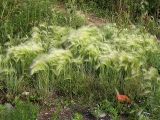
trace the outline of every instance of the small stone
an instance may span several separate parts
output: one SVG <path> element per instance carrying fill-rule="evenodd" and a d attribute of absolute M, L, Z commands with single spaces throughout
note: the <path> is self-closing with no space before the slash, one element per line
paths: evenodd
<path fill-rule="evenodd" d="M 10 103 L 6 103 L 5 106 L 7 109 L 8 110 L 12 110 L 13 108 L 13 107 Z"/>
<path fill-rule="evenodd" d="M 105 113 L 101 113 L 99 116 L 101 118 L 103 118 L 107 115 Z"/>
<path fill-rule="evenodd" d="M 21 94 L 27 96 L 29 95 L 29 92 L 26 92 L 26 91 Z"/>
<path fill-rule="evenodd" d="M 45 115 L 48 115 L 50 113 L 45 113 Z"/>

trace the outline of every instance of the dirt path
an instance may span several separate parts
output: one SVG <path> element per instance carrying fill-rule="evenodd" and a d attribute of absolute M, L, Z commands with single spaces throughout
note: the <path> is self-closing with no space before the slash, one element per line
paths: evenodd
<path fill-rule="evenodd" d="M 84 120 L 111 120 L 109 116 L 105 116 L 100 118 L 96 118 L 87 108 L 82 109 L 80 108 L 72 109 L 74 108 L 65 107 L 59 111 L 57 107 L 56 106 L 52 106 L 50 107 L 45 110 L 41 111 L 38 117 L 38 120 L 73 120 L 75 114 L 78 113 L 80 115 L 82 115 L 83 119 Z"/>
<path fill-rule="evenodd" d="M 98 26 L 102 26 L 106 24 L 107 22 L 107 20 L 102 18 L 100 18 L 96 16 L 92 13 L 85 13 L 82 11 L 78 11 L 76 12 L 80 14 L 79 15 L 85 16 L 86 20 L 86 25 L 88 25 L 95 26 L 93 25 Z M 54 9 L 65 13 L 67 11 L 65 5 L 61 3 L 57 4 L 59 5 L 56 5 Z"/>
<path fill-rule="evenodd" d="M 88 26 L 89 25 L 102 26 L 106 24 L 107 22 L 105 19 L 99 18 L 92 14 L 85 14 L 87 21 Z"/>

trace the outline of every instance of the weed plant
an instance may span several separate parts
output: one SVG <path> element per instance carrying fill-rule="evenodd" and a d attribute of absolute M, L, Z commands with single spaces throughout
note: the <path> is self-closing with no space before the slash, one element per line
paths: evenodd
<path fill-rule="evenodd" d="M 8 93 L 15 94 L 20 94 L 26 91 L 30 92 L 34 89 L 35 93 L 33 93 L 44 97 L 51 92 L 55 91 L 71 99 L 75 99 L 84 98 L 90 101 L 101 101 L 106 100 L 115 102 L 115 93 L 114 89 L 117 88 L 121 93 L 126 94 L 136 103 L 140 100 L 144 100 L 144 112 L 146 111 L 150 113 L 153 118 L 159 110 L 158 96 L 159 94 L 159 72 L 160 61 L 159 63 L 160 55 L 160 48 L 159 44 L 154 37 L 147 33 L 142 33 L 140 29 L 131 28 L 119 30 L 116 25 L 110 24 L 100 28 L 87 26 L 79 28 L 78 30 L 72 28 L 52 26 L 46 26 L 43 24 L 33 29 L 32 37 L 29 37 L 26 42 L 7 48 L 7 54 L 1 56 L 5 58 L 1 60 L 1 68 L 5 76 L 3 80 L 6 86 Z M 152 103 L 156 101 L 156 105 Z M 151 107 L 156 109 L 148 109 Z M 134 112 L 137 112 L 137 108 Z"/>
<path fill-rule="evenodd" d="M 132 117 L 136 119 L 155 119 L 159 118 L 160 105 L 159 101 L 160 91 L 160 46 L 155 37 L 146 32 L 141 29 L 135 28 L 135 26 L 130 26 L 124 29 L 120 28 L 114 24 L 109 24 L 100 27 L 92 26 L 85 26 L 85 17 L 76 11 L 78 6 L 74 0 L 68 1 L 66 11 L 58 11 L 55 9 L 51 9 L 52 3 L 55 1 L 47 0 L 28 0 L 24 1 L 16 0 L 2 0 L 0 8 L 0 38 L 1 42 L 0 47 L 0 92 L 6 93 L 7 101 L 12 101 L 17 96 L 21 96 L 25 92 L 29 93 L 27 100 L 36 99 L 38 95 L 43 99 L 51 93 L 56 92 L 70 100 L 83 100 L 89 103 L 96 103 L 98 104 L 94 111 L 97 116 L 101 111 L 110 114 L 113 119 L 118 119 L 120 113 L 128 113 Z M 36 119 L 37 108 L 29 104 L 27 104 L 21 103 L 16 103 L 17 107 L 8 114 L 5 107 L 1 105 L 2 113 L 7 113 L 9 118 L 18 119 Z M 106 7 L 110 10 L 114 11 L 114 16 L 118 13 L 117 17 L 120 24 L 121 22 L 130 23 L 132 15 L 124 11 L 126 9 L 133 14 L 132 7 L 137 7 L 137 4 L 133 4 L 129 7 L 124 7 L 130 3 L 128 0 L 117 7 L 112 5 L 102 7 L 103 15 Z M 115 97 L 115 87 L 122 94 L 128 95 L 131 100 L 133 106 L 129 107 L 125 105 L 117 103 Z M 149 18 L 146 25 L 150 27 L 148 30 L 155 31 L 157 35 L 159 29 L 154 21 Z M 96 7 L 109 3 L 104 2 L 92 1 L 92 4 Z M 74 119 L 81 119 L 82 115 L 75 114 Z M 145 16 L 146 9 L 140 12 L 143 21 L 143 15 Z M 81 5 L 84 1 L 78 1 Z M 124 15 L 124 19 L 121 19 L 121 15 Z M 28 108 L 31 107 L 32 111 Z"/>

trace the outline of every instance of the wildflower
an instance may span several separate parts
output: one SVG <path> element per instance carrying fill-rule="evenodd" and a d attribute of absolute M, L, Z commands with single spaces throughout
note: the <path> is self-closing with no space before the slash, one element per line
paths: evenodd
<path fill-rule="evenodd" d="M 122 95 L 118 94 L 120 95 L 116 95 L 116 97 L 118 101 L 118 102 L 125 103 L 131 103 L 131 101 L 129 97 L 125 95 Z"/>
<path fill-rule="evenodd" d="M 116 92 L 116 100 L 117 98 L 118 102 L 123 103 L 129 103 L 130 105 L 131 101 L 130 99 L 127 95 L 123 95 L 119 94 L 118 90 L 116 89 L 115 88 Z"/>

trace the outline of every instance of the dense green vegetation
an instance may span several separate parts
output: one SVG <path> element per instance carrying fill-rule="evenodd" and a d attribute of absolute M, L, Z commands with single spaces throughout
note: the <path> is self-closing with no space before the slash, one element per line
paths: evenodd
<path fill-rule="evenodd" d="M 51 107 L 53 103 L 50 102 L 54 99 L 54 106 L 56 110 L 52 111 L 52 119 L 57 120 L 61 119 L 61 113 L 66 107 L 70 108 L 74 111 L 68 119 L 79 120 L 83 120 L 85 116 L 80 110 L 75 110 L 75 105 L 81 105 L 83 110 L 89 108 L 89 112 L 98 120 L 102 115 L 111 119 L 116 120 L 122 119 L 122 115 L 126 119 L 147 120 L 151 119 L 156 120 L 160 117 L 159 113 L 160 109 L 160 45 L 156 37 L 159 36 L 158 12 L 160 2 L 157 0 L 155 2 L 148 0 L 138 0 L 133 2 L 130 0 L 121 1 L 103 0 L 102 1 L 96 0 L 83 0 L 77 1 L 71 0 L 58 2 L 55 0 L 1 0 L 0 3 L 0 105 L 0 119 L 5 120 L 34 120 L 41 116 L 40 110 L 43 111 L 43 107 Z M 104 19 L 108 18 L 111 23 L 99 26 L 87 24 L 87 20 L 83 12 L 91 13 L 95 12 L 96 15 Z M 128 96 L 132 103 L 121 103 L 116 98 L 117 89 L 120 94 Z M 50 101 L 51 95 L 55 97 Z"/>
<path fill-rule="evenodd" d="M 13 108 L 9 105 L 11 104 L 7 104 L 4 106 L 0 106 L 1 113 L 0 114 L 0 119 L 3 120 L 26 120 L 30 119 L 31 120 L 35 120 L 37 118 L 38 110 L 39 112 L 38 108 L 39 110 L 38 106 L 34 105 L 33 105 L 30 103 L 25 103 L 18 101 L 14 104 L 16 104 L 16 107 L 13 111 Z"/>

